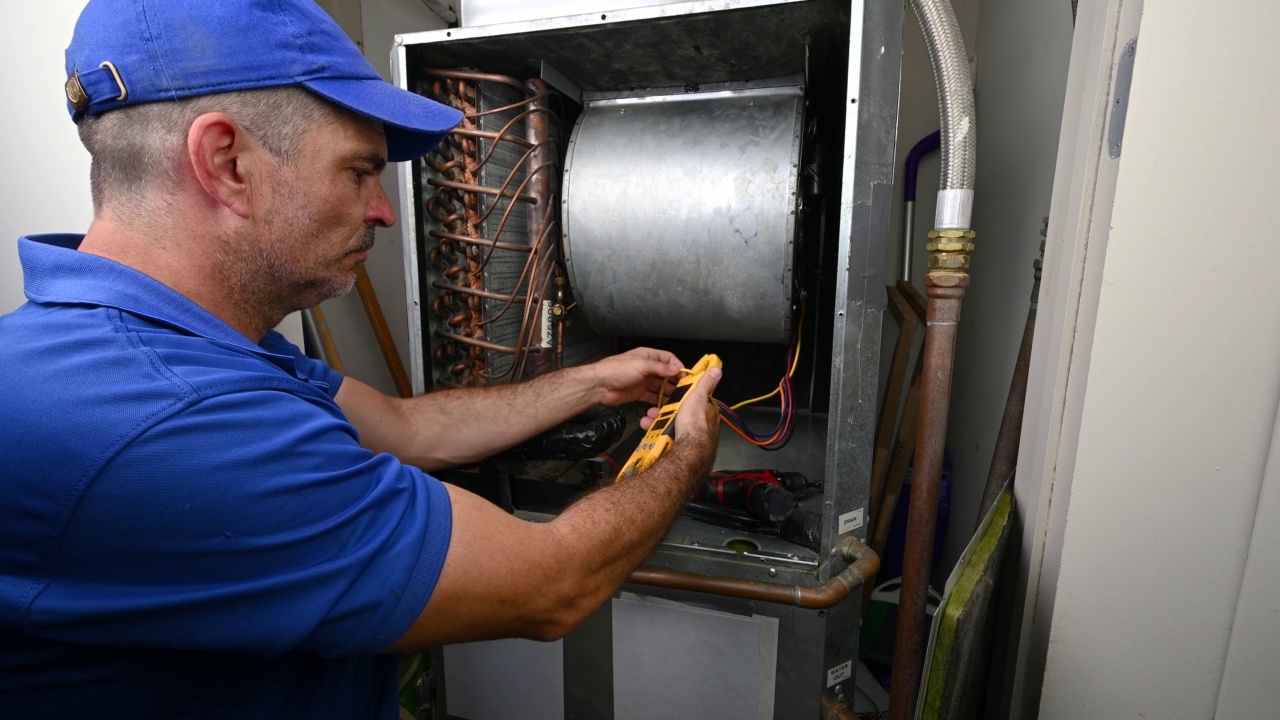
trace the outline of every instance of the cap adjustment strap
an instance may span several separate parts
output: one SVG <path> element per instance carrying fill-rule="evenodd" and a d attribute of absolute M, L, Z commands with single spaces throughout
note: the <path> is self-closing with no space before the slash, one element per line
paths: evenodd
<path fill-rule="evenodd" d="M 68 79 L 66 86 L 67 99 L 78 113 L 84 113 L 91 104 L 101 102 L 125 102 L 128 97 L 128 89 L 113 63 L 105 61 L 98 68 L 82 73 L 78 72 Z"/>

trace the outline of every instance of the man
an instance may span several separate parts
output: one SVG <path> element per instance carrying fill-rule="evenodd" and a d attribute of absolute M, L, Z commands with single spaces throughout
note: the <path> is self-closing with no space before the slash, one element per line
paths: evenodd
<path fill-rule="evenodd" d="M 643 349 L 517 385 L 393 400 L 304 356 L 272 329 L 286 314 L 348 291 L 378 227 L 394 223 L 394 212 L 377 178 L 386 163 L 424 155 L 460 119 L 455 111 L 385 84 L 330 19 L 309 0 L 90 0 L 67 52 L 69 107 L 91 156 L 95 219 L 85 236 L 24 237 L 19 243 L 29 303 L 0 320 L 0 682 L 0 717 L 395 717 L 395 652 L 443 643 L 502 637 L 559 638 L 599 607 L 656 545 L 696 480 L 706 474 L 716 446 L 716 416 L 708 401 L 718 370 L 693 389 L 676 423 L 676 449 L 644 475 L 594 492 L 545 525 L 524 522 L 419 471 L 471 462 L 522 441 L 596 404 L 652 400 L 661 380 L 677 375 L 682 364 L 669 353 Z"/>

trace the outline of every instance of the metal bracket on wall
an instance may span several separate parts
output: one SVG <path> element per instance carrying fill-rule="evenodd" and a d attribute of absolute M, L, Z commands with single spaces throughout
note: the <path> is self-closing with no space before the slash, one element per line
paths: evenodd
<path fill-rule="evenodd" d="M 1110 120 L 1107 141 L 1109 157 L 1114 160 L 1120 157 L 1130 95 L 1136 51 L 1137 37 L 1133 37 L 1125 46 L 1117 63 Z"/>
<path fill-rule="evenodd" d="M 540 77 L 557 90 L 578 104 L 582 104 L 582 90 L 580 86 L 544 60 L 538 60 L 537 64 L 539 68 Z"/>

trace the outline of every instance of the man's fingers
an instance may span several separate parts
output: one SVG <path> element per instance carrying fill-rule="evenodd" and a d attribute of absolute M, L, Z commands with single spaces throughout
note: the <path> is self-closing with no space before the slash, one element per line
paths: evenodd
<path fill-rule="evenodd" d="M 672 377 L 678 374 L 683 366 L 679 359 L 671 352 L 644 347 L 634 349 L 625 354 L 644 360 L 646 369 L 651 374 L 660 377 Z"/>

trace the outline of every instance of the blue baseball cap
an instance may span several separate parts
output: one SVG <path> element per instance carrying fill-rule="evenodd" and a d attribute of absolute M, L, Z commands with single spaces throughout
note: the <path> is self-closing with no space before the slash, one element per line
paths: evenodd
<path fill-rule="evenodd" d="M 141 103 L 175 100 L 224 92 L 288 86 L 300 86 L 348 110 L 384 123 L 390 161 L 410 160 L 428 153 L 463 117 L 459 111 L 385 82 L 341 28 L 312 0 L 89 0 L 80 16 L 66 58 L 68 107 L 74 120 Z"/>

